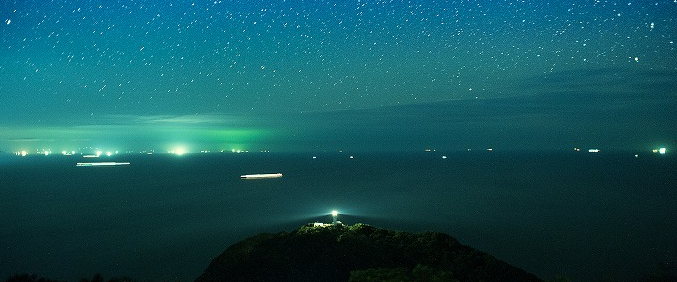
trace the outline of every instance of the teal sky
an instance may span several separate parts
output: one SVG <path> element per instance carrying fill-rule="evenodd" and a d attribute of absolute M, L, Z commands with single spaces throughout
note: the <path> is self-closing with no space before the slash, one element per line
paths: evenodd
<path fill-rule="evenodd" d="M 493 147 L 509 149 L 591 147 L 643 150 L 658 146 L 674 146 L 677 139 L 675 127 L 677 102 L 677 50 L 677 3 L 671 1 L 216 1 L 2 1 L 0 9 L 0 151 L 111 147 L 121 150 L 163 150 L 181 143 L 193 150 L 227 150 L 235 147 L 247 150 L 421 150 L 428 147 L 450 150 Z"/>

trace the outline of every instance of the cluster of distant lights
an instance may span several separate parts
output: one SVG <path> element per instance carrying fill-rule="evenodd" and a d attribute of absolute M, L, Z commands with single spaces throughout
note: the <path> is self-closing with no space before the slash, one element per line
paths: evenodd
<path fill-rule="evenodd" d="M 119 154 L 119 151 L 108 151 L 104 153 L 103 151 L 97 151 L 92 154 L 88 154 L 86 155 L 82 153 L 79 153 L 85 157 L 99 157 L 103 155 L 107 156 L 111 156 Z M 36 154 L 48 156 L 54 154 L 50 149 L 46 149 L 41 151 L 37 151 Z M 68 156 L 79 154 L 75 151 L 69 151 L 63 150 L 65 151 L 61 151 L 61 155 Z M 22 150 L 24 151 L 20 151 L 14 152 L 15 155 L 20 156 L 25 156 L 30 155 L 28 151 Z"/>
<path fill-rule="evenodd" d="M 61 151 L 61 155 L 67 156 L 80 155 L 87 158 L 92 158 L 104 156 L 111 156 L 120 154 L 119 151 L 105 151 L 98 150 L 93 153 L 89 153 L 79 152 L 73 150 L 69 151 L 65 150 Z M 44 149 L 42 150 L 38 150 L 33 153 L 25 150 L 13 152 L 16 156 L 26 156 L 35 154 L 48 156 L 54 154 L 51 149 Z M 181 147 L 172 149 L 165 151 L 169 154 L 182 155 L 190 153 L 186 148 Z M 223 153 L 227 152 L 236 153 L 249 153 L 249 150 L 232 149 L 230 150 L 220 150 L 219 152 Z M 123 152 L 127 154 L 133 153 L 152 154 L 156 152 L 152 150 L 150 151 L 142 151 L 138 152 L 134 151 L 129 151 Z M 212 151 L 208 150 L 201 150 L 200 153 L 212 153 Z M 265 153 L 269 153 L 269 150 L 263 150 L 259 152 Z"/>
<path fill-rule="evenodd" d="M 167 153 L 171 154 L 182 155 L 189 153 L 190 153 L 186 148 L 182 147 L 178 147 L 167 151 Z M 224 153 L 228 152 L 235 153 L 248 153 L 251 151 L 247 150 L 236 149 L 235 149 L 228 150 L 221 150 L 217 152 Z M 212 151 L 208 150 L 200 150 L 199 153 L 212 153 Z M 271 152 L 267 150 L 262 150 L 259 152 L 266 153 Z"/>
<path fill-rule="evenodd" d="M 661 148 L 652 149 L 652 153 L 657 154 L 665 155 L 667 153 L 667 149 L 665 147 L 661 147 Z M 601 152 L 601 150 L 596 148 L 593 148 L 586 150 L 590 153 L 597 153 Z M 582 150 L 579 148 L 574 148 L 574 151 L 579 152 Z M 635 157 L 637 157 L 640 155 L 636 154 L 635 153 Z"/>
<path fill-rule="evenodd" d="M 84 157 L 94 157 L 118 155 L 120 151 L 106 151 L 106 152 L 98 150 L 91 154 L 79 153 L 75 151 L 69 151 L 63 150 L 60 155 L 69 156 L 78 154 Z M 182 155 L 190 153 L 185 147 L 179 147 L 165 151 L 170 154 Z M 663 147 L 660 148 L 652 149 L 652 153 L 664 155 L 667 154 L 667 148 Z M 224 150 L 218 151 L 222 153 L 226 152 L 237 153 L 247 153 L 251 152 L 247 150 L 231 149 L 230 151 Z M 53 154 L 50 149 L 44 149 L 41 151 L 36 151 L 36 154 L 48 156 Z M 15 155 L 20 156 L 26 156 L 32 153 L 24 150 L 20 151 L 14 152 Z M 132 151 L 128 151 L 124 153 L 136 153 L 153 154 L 155 151 L 144 151 L 138 152 Z M 602 151 L 599 149 L 593 148 L 586 151 L 590 153 L 598 153 Z M 212 151 L 206 150 L 201 150 L 200 153 L 212 153 Z M 260 153 L 269 153 L 269 150 L 261 150 Z M 574 151 L 581 152 L 581 148 L 574 148 Z M 426 149 L 425 152 L 433 152 L 436 150 Z M 487 151 L 492 152 L 493 148 L 488 148 Z M 447 156 L 442 156 L 443 160 L 447 158 Z M 315 159 L 318 157 L 314 156 L 311 158 Z M 348 158 L 353 159 L 352 155 Z M 638 157 L 637 153 L 634 157 Z M 471 149 L 467 150 L 471 152 Z"/>
<path fill-rule="evenodd" d="M 183 148 L 176 148 L 178 149 L 169 150 L 166 152 L 170 154 L 183 155 L 189 153 L 189 151 Z M 227 152 L 236 153 L 249 153 L 249 151 L 245 150 L 231 149 L 230 151 L 224 150 L 220 150 L 219 152 L 223 153 Z M 202 150 L 198 152 L 201 153 L 212 153 L 212 151 L 208 150 Z M 259 152 L 266 153 L 271 151 L 266 150 L 263 150 Z"/>
<path fill-rule="evenodd" d="M 653 149 L 652 152 L 654 153 L 665 154 L 667 153 L 667 149 L 665 148 L 661 148 L 657 149 Z"/>

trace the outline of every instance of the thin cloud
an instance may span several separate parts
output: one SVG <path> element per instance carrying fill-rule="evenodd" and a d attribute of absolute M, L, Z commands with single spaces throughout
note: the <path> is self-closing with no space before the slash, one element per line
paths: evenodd
<path fill-rule="evenodd" d="M 185 115 L 107 115 L 101 118 L 102 120 L 98 121 L 97 124 L 140 125 L 144 124 L 149 125 L 161 124 L 166 125 L 240 125 L 246 121 L 249 122 L 253 119 L 237 115 L 217 114 L 213 114 Z"/>

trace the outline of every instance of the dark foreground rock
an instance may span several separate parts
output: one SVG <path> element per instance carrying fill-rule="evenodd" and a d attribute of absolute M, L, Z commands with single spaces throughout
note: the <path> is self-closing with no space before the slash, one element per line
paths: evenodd
<path fill-rule="evenodd" d="M 244 282 L 267 281 L 276 282 L 291 281 L 335 282 L 344 281 L 494 281 L 498 282 L 521 281 L 542 281 L 535 276 L 495 258 L 488 254 L 460 244 L 457 240 L 443 233 L 431 232 L 416 234 L 380 229 L 361 224 L 350 226 L 335 225 L 337 226 L 319 227 L 305 226 L 292 232 L 284 232 L 276 234 L 261 234 L 232 245 L 213 261 L 196 282 L 224 282 L 233 281 Z"/>

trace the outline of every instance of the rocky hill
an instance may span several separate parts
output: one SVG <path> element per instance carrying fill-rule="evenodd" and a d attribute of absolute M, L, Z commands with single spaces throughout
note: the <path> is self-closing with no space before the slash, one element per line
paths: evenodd
<path fill-rule="evenodd" d="M 272 234 L 262 234 L 246 239 L 227 248 L 222 254 L 215 258 L 196 282 L 261 281 L 281 282 L 322 281 L 330 282 L 349 281 L 355 282 L 370 281 L 473 281 L 497 282 L 524 281 L 543 281 L 533 275 L 497 259 L 488 254 L 460 244 L 457 240 L 446 234 L 434 232 L 428 232 L 417 234 L 381 229 L 362 224 L 350 226 L 339 225 L 305 226 L 295 231 Z"/>

